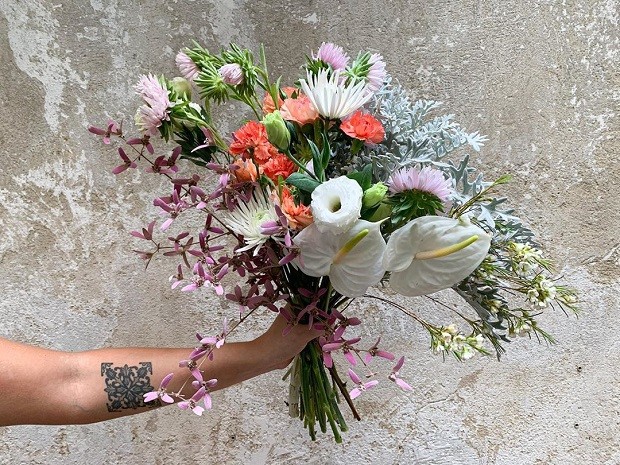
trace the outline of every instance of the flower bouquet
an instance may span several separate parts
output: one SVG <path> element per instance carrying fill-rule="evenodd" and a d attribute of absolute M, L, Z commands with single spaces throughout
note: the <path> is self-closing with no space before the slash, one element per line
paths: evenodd
<path fill-rule="evenodd" d="M 382 56 L 364 51 L 352 60 L 341 47 L 325 42 L 304 62 L 300 79 L 289 88 L 269 75 L 263 47 L 256 61 L 252 53 L 233 44 L 216 55 L 197 44 L 178 53 L 176 60 L 182 77 L 142 76 L 135 88 L 143 101 L 135 116 L 139 137 L 127 137 L 121 125 L 111 120 L 105 128 L 89 127 L 108 144 L 115 137 L 121 162 L 112 170 L 115 175 L 144 163 L 148 172 L 171 179 L 171 190 L 152 202 L 164 217 L 155 234 L 156 220 L 132 234 L 147 245 L 136 252 L 148 263 L 160 253 L 178 262 L 171 279 L 173 290 L 214 292 L 234 303 L 234 313 L 219 335 L 197 335 L 197 347 L 181 364 L 187 367 L 197 392 L 190 398 L 167 390 L 168 376 L 158 391 L 146 395 L 148 400 L 179 401 L 178 406 L 198 414 L 211 407 L 209 391 L 218 380 L 203 380 L 208 364 L 231 333 L 260 309 L 283 314 L 289 325 L 308 324 L 323 334 L 307 346 L 290 367 L 289 413 L 302 419 L 312 439 L 329 428 L 338 443 L 347 427 L 339 406 L 342 399 L 360 419 L 352 400 L 379 382 L 374 364 L 378 359 L 389 363 L 384 375 L 403 391 L 412 389 L 400 375 L 404 360 L 385 349 L 380 339 L 367 344 L 354 334 L 360 319 L 350 313 L 349 304 L 356 298 L 378 299 L 392 304 L 421 324 L 429 333 L 431 351 L 465 360 L 476 353 L 501 355 L 510 339 L 526 333 L 551 342 L 553 338 L 537 325 L 536 316 L 549 305 L 575 311 L 576 293 L 556 281 L 531 232 L 494 193 L 507 177 L 488 183 L 469 163 L 469 154 L 455 156 L 460 147 L 478 152 L 486 139 L 477 132 L 468 133 L 449 116 L 436 115 L 439 102 L 424 100 L 415 102 L 388 76 Z M 426 296 L 448 288 L 460 296 L 464 308 L 449 307 L 468 329 L 433 323 L 406 307 L 370 290 L 382 285 L 403 296 Z M 215 106 L 234 99 L 247 106 L 249 116 L 229 138 L 221 134 L 212 115 Z M 168 154 L 157 154 L 152 142 L 155 135 L 176 145 Z M 195 174 L 179 176 L 178 165 L 182 159 L 195 164 Z M 198 230 L 188 230 L 180 217 L 200 218 Z M 339 352 L 348 366 L 340 372 L 333 358 Z"/>

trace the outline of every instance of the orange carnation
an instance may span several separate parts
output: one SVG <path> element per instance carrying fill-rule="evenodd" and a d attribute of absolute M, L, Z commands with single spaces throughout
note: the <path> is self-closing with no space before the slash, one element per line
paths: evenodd
<path fill-rule="evenodd" d="M 263 99 L 262 109 L 265 114 L 272 113 L 276 108 L 273 100 L 270 94 L 267 91 Z M 282 90 L 289 99 L 294 93 L 299 92 L 298 88 L 292 87 L 284 87 Z M 278 107 L 281 107 L 284 101 L 280 98 L 278 98 L 279 102 L 278 103 Z"/>
<path fill-rule="evenodd" d="M 269 143 L 264 125 L 255 121 L 250 121 L 233 134 L 234 141 L 230 144 L 229 151 L 233 154 L 239 156 L 245 159 L 248 158 L 252 159 L 259 164 L 263 164 L 279 153 L 276 147 Z"/>
<path fill-rule="evenodd" d="M 239 167 L 239 168 L 233 171 L 233 173 L 238 182 L 252 182 L 257 180 L 260 172 L 262 172 L 261 167 L 257 172 L 257 168 L 254 162 L 250 160 L 237 159 L 233 164 Z"/>
<path fill-rule="evenodd" d="M 303 126 L 305 124 L 312 123 L 319 117 L 319 113 L 307 96 L 300 94 L 296 99 L 290 98 L 285 99 L 280 108 L 281 115 L 286 120 L 293 121 Z"/>
<path fill-rule="evenodd" d="M 340 127 L 343 132 L 353 138 L 367 142 L 374 143 L 378 143 L 383 141 L 385 137 L 385 132 L 381 123 L 371 115 L 360 110 L 341 123 Z"/>
<path fill-rule="evenodd" d="M 278 153 L 277 155 L 271 158 L 261 166 L 263 173 L 269 178 L 277 183 L 279 175 L 280 176 L 285 179 L 296 170 L 296 166 L 286 155 Z"/>
<path fill-rule="evenodd" d="M 289 223 L 289 226 L 295 229 L 302 229 L 313 223 L 313 219 L 310 207 L 302 204 L 296 205 L 293 196 L 288 188 L 283 188 L 281 196 L 281 204 L 280 206 Z"/>

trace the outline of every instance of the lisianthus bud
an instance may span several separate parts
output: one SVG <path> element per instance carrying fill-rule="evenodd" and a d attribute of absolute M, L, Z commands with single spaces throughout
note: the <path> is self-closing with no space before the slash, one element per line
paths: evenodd
<path fill-rule="evenodd" d="M 171 85 L 174 92 L 180 97 L 185 98 L 189 101 L 191 98 L 191 87 L 189 82 L 185 78 L 181 77 L 176 77 L 171 80 Z"/>
<path fill-rule="evenodd" d="M 242 84 L 244 81 L 244 77 L 242 69 L 240 65 L 236 63 L 230 63 L 232 64 L 227 64 L 221 67 L 218 71 L 224 82 L 227 84 L 234 86 Z"/>
<path fill-rule="evenodd" d="M 279 110 L 276 110 L 264 116 L 262 122 L 266 129 L 269 142 L 282 151 L 287 151 L 289 147 L 291 138 L 289 131 L 283 118 Z"/>
<path fill-rule="evenodd" d="M 387 186 L 381 182 L 378 182 L 365 191 L 363 197 L 363 206 L 366 208 L 370 208 L 375 206 L 383 200 L 388 190 Z"/>

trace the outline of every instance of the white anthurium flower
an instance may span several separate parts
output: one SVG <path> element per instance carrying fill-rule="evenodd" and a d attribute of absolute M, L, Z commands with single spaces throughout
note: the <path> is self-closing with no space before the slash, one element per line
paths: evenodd
<path fill-rule="evenodd" d="M 310 100 L 320 115 L 326 118 L 335 119 L 341 119 L 351 114 L 368 102 L 374 93 L 368 91 L 367 86 L 364 80 L 346 85 L 341 82 L 341 78 L 340 71 L 332 71 L 324 69 L 315 74 L 307 72 L 307 80 L 301 79 L 300 84 L 304 93 Z M 331 72 L 331 76 L 327 76 Z"/>
<path fill-rule="evenodd" d="M 487 255 L 492 237 L 480 228 L 472 224 L 466 216 L 457 219 L 435 216 L 424 216 L 411 221 L 393 233 L 389 239 L 383 259 L 384 270 L 391 272 L 390 285 L 397 292 L 406 296 L 418 296 L 432 293 L 448 288 L 469 276 L 480 264 Z"/>
<path fill-rule="evenodd" d="M 386 248 L 386 244 L 380 231 L 380 222 L 374 223 L 359 219 L 352 227 L 343 233 L 321 232 L 314 223 L 304 229 L 295 237 L 294 242 L 300 249 L 300 257 L 296 262 L 300 269 L 309 276 L 318 277 L 329 276 L 331 284 L 336 291 L 347 297 L 358 297 L 364 294 L 369 286 L 377 284 L 385 274 L 382 264 L 382 258 Z"/>
<path fill-rule="evenodd" d="M 340 233 L 345 231 L 351 227 L 355 221 L 359 220 L 362 204 L 363 192 L 359 184 L 355 181 L 345 176 L 331 179 L 317 186 L 312 193 L 311 207 L 314 221 L 319 231 L 324 232 Z"/>

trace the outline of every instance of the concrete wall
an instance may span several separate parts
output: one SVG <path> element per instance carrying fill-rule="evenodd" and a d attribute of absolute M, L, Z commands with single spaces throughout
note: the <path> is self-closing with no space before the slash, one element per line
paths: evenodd
<path fill-rule="evenodd" d="M 578 320 L 553 312 L 541 320 L 560 342 L 551 349 L 526 339 L 516 342 L 502 362 L 480 356 L 464 364 L 428 354 L 426 335 L 412 322 L 395 311 L 361 303 L 367 326 L 362 335 L 390 333 L 389 347 L 409 358 L 405 373 L 415 389 L 411 395 L 398 394 L 386 383 L 357 403 L 365 421 L 351 424 L 344 447 L 325 440 L 312 444 L 302 427 L 284 414 L 282 401 L 287 387 L 275 373 L 215 395 L 216 409 L 201 419 L 171 408 L 104 424 L 76 427 L 15 427 L 0 430 L 0 463 L 257 464 L 300 464 L 373 463 L 396 464 L 620 464 L 619 306 L 618 301 L 620 261 L 619 169 L 620 49 L 618 4 L 615 0 L 563 1 L 386 0 L 381 2 L 311 0 L 306 2 L 225 0 L 194 1 L 116 0 L 0 0 L 0 277 L 0 335 L 43 346 L 69 350 L 126 345 L 190 345 L 195 328 L 214 328 L 224 312 L 221 301 L 202 295 L 182 295 L 166 289 L 170 263 L 154 264 L 147 273 L 129 251 L 135 244 L 127 234 L 156 214 L 150 202 L 160 185 L 149 177 L 134 173 L 117 180 L 110 173 L 116 158 L 85 131 L 88 123 L 103 123 L 105 116 L 126 117 L 136 106 L 131 87 L 141 73 L 156 71 L 174 74 L 174 53 L 195 38 L 212 49 L 232 41 L 254 48 L 264 41 L 275 72 L 292 79 L 302 56 L 325 40 L 336 41 L 352 52 L 367 48 L 384 54 L 391 73 L 418 96 L 442 100 L 466 127 L 491 136 L 479 159 L 489 177 L 510 171 L 516 179 L 506 190 L 516 208 L 539 234 L 566 281 L 582 290 L 584 314 Z M 409 302 L 437 322 L 450 322 L 423 298 Z"/>

